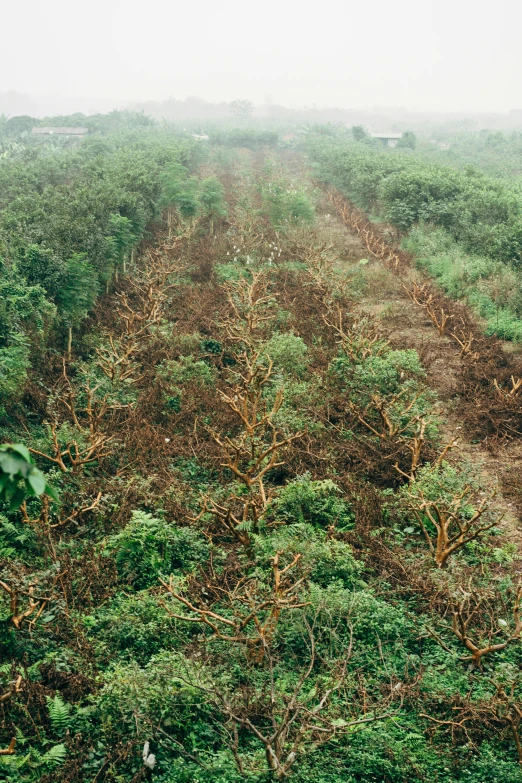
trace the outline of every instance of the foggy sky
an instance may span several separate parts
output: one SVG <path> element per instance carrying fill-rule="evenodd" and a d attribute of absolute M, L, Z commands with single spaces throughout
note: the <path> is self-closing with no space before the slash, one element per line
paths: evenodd
<path fill-rule="evenodd" d="M 327 3 L 308 0 L 183 0 L 89 0 L 77 3 L 72 0 L 28 0 L 3 4 L 0 55 L 0 91 L 12 90 L 37 95 L 55 94 L 120 101 L 159 100 L 197 95 L 213 102 L 247 98 L 259 105 L 269 100 L 294 107 L 307 105 L 353 107 L 379 105 L 438 111 L 502 111 L 522 107 L 522 48 L 520 44 L 522 5 L 518 0 L 403 0 L 331 0 Z"/>

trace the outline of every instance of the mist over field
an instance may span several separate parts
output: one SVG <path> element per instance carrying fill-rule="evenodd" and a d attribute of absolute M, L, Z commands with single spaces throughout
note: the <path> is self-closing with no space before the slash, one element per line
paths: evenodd
<path fill-rule="evenodd" d="M 29 0 L 23 4 L 8 4 L 3 10 L 3 39 L 0 55 L 0 111 L 35 115 L 101 111 L 193 95 L 217 104 L 245 97 L 260 107 L 278 103 L 293 108 L 309 107 L 350 109 L 398 107 L 405 111 L 475 113 L 507 112 L 522 105 L 519 82 L 522 60 L 519 33 L 522 20 L 522 8 L 513 0 L 500 0 L 493 8 L 483 0 L 477 2 L 444 0 L 350 3 L 335 0 L 327 6 L 269 0 L 260 5 L 230 0 L 220 4 L 203 2 L 179 5 L 162 0 L 152 0 L 145 6 L 136 0 L 93 0 L 88 6 L 71 4 L 65 0 Z"/>

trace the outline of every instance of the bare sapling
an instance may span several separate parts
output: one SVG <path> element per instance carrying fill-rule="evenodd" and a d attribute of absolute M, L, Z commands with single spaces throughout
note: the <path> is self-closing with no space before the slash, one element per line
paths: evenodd
<path fill-rule="evenodd" d="M 354 362 L 359 362 L 372 356 L 379 356 L 387 350 L 389 344 L 381 335 L 376 320 L 365 317 L 359 317 L 348 314 L 338 301 L 337 301 L 328 314 L 323 316 L 324 323 L 333 330 L 343 351 Z"/>
<path fill-rule="evenodd" d="M 417 477 L 405 487 L 405 498 L 407 505 L 419 524 L 434 560 L 438 567 L 445 567 L 449 557 L 470 542 L 483 536 L 486 532 L 499 524 L 504 514 L 492 514 L 491 502 L 497 493 L 493 492 L 480 498 L 475 487 L 467 482 L 462 488 L 454 489 L 448 488 L 441 479 L 440 472 L 442 462 L 439 460 L 423 470 L 422 481 Z"/>
<path fill-rule="evenodd" d="M 499 616 L 499 610 L 497 605 L 491 601 L 491 595 L 478 592 L 470 584 L 466 590 L 461 587 L 459 600 L 455 600 L 449 607 L 451 622 L 450 628 L 452 632 L 468 651 L 467 655 L 460 656 L 462 661 L 469 661 L 474 668 L 481 669 L 484 657 L 503 650 L 512 643 L 520 640 L 522 633 L 522 619 L 520 613 L 522 601 L 522 586 L 518 587 L 515 593 L 512 609 L 512 624 Z M 446 650 L 450 651 L 438 635 L 430 632 Z"/>
<path fill-rule="evenodd" d="M 234 381 L 230 389 L 218 392 L 221 399 L 233 414 L 239 428 L 235 436 L 223 435 L 212 429 L 208 430 L 215 443 L 219 446 L 222 454 L 220 465 L 230 471 L 243 490 L 239 492 L 231 492 L 224 502 L 218 502 L 209 497 L 205 498 L 203 508 L 197 520 L 208 512 L 244 546 L 250 546 L 250 531 L 256 531 L 271 499 L 271 492 L 266 485 L 266 477 L 270 470 L 284 465 L 283 451 L 293 441 L 302 436 L 301 432 L 285 437 L 277 428 L 275 420 L 284 400 L 283 389 L 277 391 L 272 402 L 268 402 L 264 392 L 272 377 L 273 365 L 269 358 L 266 365 L 258 352 L 249 355 L 246 351 L 238 357 L 241 369 L 234 372 Z"/>

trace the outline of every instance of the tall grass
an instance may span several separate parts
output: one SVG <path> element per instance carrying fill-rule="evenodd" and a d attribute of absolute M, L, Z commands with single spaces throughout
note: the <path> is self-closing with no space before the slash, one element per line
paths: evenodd
<path fill-rule="evenodd" d="M 494 334 L 504 339 L 514 341 L 522 341 L 522 274 L 506 263 L 497 261 L 487 257 L 468 253 L 451 236 L 446 230 L 421 224 L 412 228 L 407 237 L 403 239 L 402 246 L 416 257 L 416 266 L 428 273 L 448 295 L 455 299 L 464 300 L 486 323 L 486 333 L 490 335 Z"/>

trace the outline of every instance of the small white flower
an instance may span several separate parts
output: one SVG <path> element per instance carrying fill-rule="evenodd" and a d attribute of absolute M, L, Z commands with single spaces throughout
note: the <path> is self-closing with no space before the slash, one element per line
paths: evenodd
<path fill-rule="evenodd" d="M 155 755 L 149 752 L 150 744 L 149 746 L 149 741 L 145 742 L 142 755 L 144 764 L 147 768 L 152 770 L 156 764 L 156 760 Z"/>
<path fill-rule="evenodd" d="M 166 437 L 164 439 L 165 443 L 169 443 L 171 439 Z"/>

